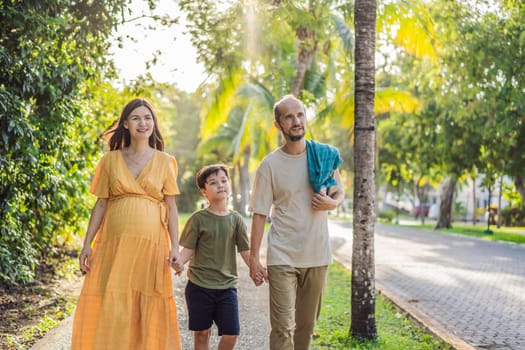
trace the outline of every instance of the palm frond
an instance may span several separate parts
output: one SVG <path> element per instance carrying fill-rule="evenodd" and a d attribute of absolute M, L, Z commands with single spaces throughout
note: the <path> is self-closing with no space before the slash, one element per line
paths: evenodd
<path fill-rule="evenodd" d="M 352 30 L 349 26 L 344 19 L 336 15 L 333 15 L 332 18 L 335 24 L 336 31 L 342 42 L 346 54 L 353 62 L 353 56 L 355 45 L 355 38 L 354 34 Z"/>
<path fill-rule="evenodd" d="M 429 12 L 421 1 L 415 0 L 404 0 L 392 2 L 381 7 L 383 12 L 381 16 L 378 16 L 378 30 L 384 31 L 387 28 L 396 28 L 393 34 L 393 42 L 407 52 L 415 57 L 428 59 L 432 62 L 437 61 L 437 53 L 436 48 L 439 44 L 436 33 L 433 28 L 433 23 L 432 18 Z"/>
<path fill-rule="evenodd" d="M 238 96 L 245 99 L 250 100 L 254 99 L 258 102 L 268 107 L 269 110 L 271 110 L 276 100 L 272 93 L 267 89 L 264 85 L 257 81 L 252 82 L 242 86 L 237 91 Z"/>
<path fill-rule="evenodd" d="M 384 88 L 386 89 L 376 88 L 376 94 L 374 110 L 376 115 L 394 111 L 401 113 L 412 113 L 419 109 L 420 105 L 420 101 L 413 95 L 407 91 L 400 91 L 396 89 L 392 88 Z"/>
<path fill-rule="evenodd" d="M 240 72 L 232 71 L 229 76 L 221 80 L 220 84 L 213 97 L 209 110 L 205 111 L 202 118 L 201 137 L 203 139 L 210 137 L 219 127 L 225 123 L 228 118 L 228 115 L 232 107 L 236 105 L 236 98 L 237 100 L 236 92 L 242 80 Z"/>

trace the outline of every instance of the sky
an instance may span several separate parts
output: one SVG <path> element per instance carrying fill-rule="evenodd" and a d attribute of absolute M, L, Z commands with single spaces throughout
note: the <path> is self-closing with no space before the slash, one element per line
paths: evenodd
<path fill-rule="evenodd" d="M 196 51 L 190 42 L 189 35 L 184 34 L 184 17 L 179 23 L 167 29 L 147 30 L 138 26 L 139 23 L 146 24 L 153 22 L 143 19 L 139 21 L 131 21 L 121 26 L 112 38 L 116 38 L 120 35 L 129 35 L 135 38 L 136 42 L 126 38 L 121 49 L 116 44 L 116 40 L 111 41 L 114 43 L 110 49 L 110 53 L 120 74 L 120 79 L 130 82 L 146 72 L 146 62 L 152 59 L 155 51 L 160 50 L 161 54 L 156 65 L 150 69 L 150 73 L 157 82 L 176 84 L 178 88 L 188 92 L 193 92 L 205 79 L 203 65 L 196 63 Z M 161 15 L 169 12 L 172 16 L 176 15 L 177 7 L 175 0 L 159 0 L 155 13 Z M 131 18 L 136 16 L 143 10 L 150 13 L 145 0 L 135 0 L 131 5 L 132 13 Z"/>

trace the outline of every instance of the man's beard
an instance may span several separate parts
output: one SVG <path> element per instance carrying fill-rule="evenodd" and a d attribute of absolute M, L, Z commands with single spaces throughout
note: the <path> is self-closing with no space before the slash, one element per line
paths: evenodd
<path fill-rule="evenodd" d="M 295 142 L 300 140 L 304 138 L 305 134 L 306 133 L 303 133 L 299 135 L 295 135 L 293 136 L 289 134 L 287 135 L 290 140 L 290 141 Z"/>
<path fill-rule="evenodd" d="M 284 136 L 290 140 L 290 141 L 295 142 L 300 140 L 304 138 L 305 134 L 304 129 L 303 132 L 301 134 L 297 135 L 291 135 L 289 132 L 285 132 L 281 126 L 281 130 Z"/>

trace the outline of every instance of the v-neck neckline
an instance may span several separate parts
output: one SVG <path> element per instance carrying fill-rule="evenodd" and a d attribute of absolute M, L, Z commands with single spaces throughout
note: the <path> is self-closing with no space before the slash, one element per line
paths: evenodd
<path fill-rule="evenodd" d="M 135 177 L 129 168 L 127 163 L 122 152 L 122 150 L 118 150 L 119 154 L 125 168 L 126 168 L 127 172 L 131 178 L 137 181 L 141 178 L 146 168 L 150 165 L 152 161 L 155 157 L 157 153 L 155 149 L 153 154 L 148 160 L 144 166 L 140 171 L 137 176 L 138 177 Z"/>

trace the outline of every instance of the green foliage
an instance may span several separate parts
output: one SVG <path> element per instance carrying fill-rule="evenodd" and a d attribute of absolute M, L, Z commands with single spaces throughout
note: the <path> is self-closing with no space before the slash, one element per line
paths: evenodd
<path fill-rule="evenodd" d="M 516 191 L 516 188 L 514 184 L 503 184 L 502 192 L 503 198 L 511 204 L 508 206 L 513 206 L 515 205 L 519 207 L 523 207 L 523 203 L 521 198 L 519 192 Z"/>
<path fill-rule="evenodd" d="M 462 202 L 459 201 L 455 201 L 453 207 L 453 214 L 455 218 L 460 219 L 461 219 L 466 217 L 467 211 L 465 207 Z"/>
<path fill-rule="evenodd" d="M 97 147 L 92 138 L 86 137 L 99 123 L 86 115 L 80 95 L 89 82 L 93 82 L 112 69 L 103 56 L 107 47 L 104 42 L 114 23 L 113 18 L 122 8 L 126 1 L 92 2 L 48 1 L 14 1 L 0 2 L 0 115 L 0 226 L 0 281 L 29 282 L 40 255 L 45 255 L 60 241 L 70 238 L 79 220 L 87 215 L 86 202 L 82 199 L 87 187 L 86 181 Z"/>
<path fill-rule="evenodd" d="M 178 181 L 181 194 L 176 197 L 177 205 L 178 209 L 183 212 L 192 212 L 195 208 L 195 203 L 202 198 L 202 194 L 198 190 L 195 184 L 195 176 L 197 172 L 204 164 L 197 156 L 196 149 L 200 140 L 199 138 L 200 122 L 199 113 L 201 106 L 201 101 L 198 95 L 192 95 L 166 87 L 161 87 L 156 91 L 159 97 L 158 106 L 166 105 L 165 101 L 169 101 L 166 108 L 163 112 L 163 118 L 170 119 L 173 126 L 171 127 L 172 135 L 165 134 L 166 144 L 166 151 L 176 156 L 179 168 L 179 172 Z M 162 125 L 163 133 L 168 127 L 167 120 L 163 120 Z"/>
<path fill-rule="evenodd" d="M 10 325 L 0 337 L 0 348 L 5 349 L 28 349 L 39 339 L 72 313 L 75 307 L 78 296 L 74 289 L 80 277 L 76 252 L 79 248 L 76 244 L 81 244 L 78 240 L 64 249 L 60 248 L 55 252 L 45 257 L 36 272 L 37 278 L 32 283 L 16 286 L 12 284 L 0 284 L 0 293 L 3 297 L 1 302 L 4 313 L 4 326 Z"/>
<path fill-rule="evenodd" d="M 182 0 L 178 2 L 181 10 L 185 12 L 190 23 L 188 29 L 191 36 L 193 45 L 197 48 L 198 59 L 203 63 L 207 70 L 221 75 L 234 67 L 238 67 L 243 57 L 242 52 L 239 48 L 243 45 L 242 27 L 244 18 L 241 4 L 224 9 L 218 9 L 218 5 L 216 1 L 205 0 L 191 1 Z"/>
<path fill-rule="evenodd" d="M 493 185 L 496 178 L 504 174 L 515 178 L 523 175 L 524 157 L 521 151 L 525 137 L 525 124 L 522 117 L 525 112 L 525 101 L 522 93 L 524 77 L 523 54 L 523 25 L 525 17 L 523 7 L 511 1 L 494 1 L 492 5 L 497 11 L 488 11 L 482 1 L 462 2 L 437 1 L 429 9 L 434 28 L 431 32 L 437 55 L 435 60 L 417 60 L 399 50 L 390 64 L 387 57 L 384 71 L 379 76 L 380 85 L 391 85 L 409 91 L 420 100 L 420 108 L 412 112 L 392 113 L 379 119 L 379 155 L 381 171 L 379 178 L 387 180 L 390 169 L 396 169 L 398 173 L 409 174 L 412 181 L 422 178 L 431 183 L 440 181 L 444 177 L 461 178 L 468 174 L 485 174 L 486 185 Z M 392 4 L 385 7 L 386 13 L 405 10 Z M 391 63 L 401 70 L 397 72 L 390 68 Z M 382 25 L 392 22 L 392 17 Z M 448 212 L 447 208 L 442 208 L 442 213 Z M 419 196 L 419 184 L 415 192 Z"/>
<path fill-rule="evenodd" d="M 524 174 L 525 157 L 521 151 L 525 146 L 525 124 L 522 118 L 525 112 L 525 98 L 521 92 L 525 87 L 525 64 L 523 58 L 524 41 L 522 36 L 525 13 L 524 7 L 510 1 L 497 1 L 492 5 L 498 10 L 488 12 L 484 6 L 480 5 L 471 6 L 461 2 L 451 3 L 443 3 L 444 8 L 436 8 L 437 12 L 436 18 L 451 30 L 447 36 L 442 54 L 443 71 L 447 72 L 443 94 L 438 101 L 442 108 L 442 117 L 446 117 L 441 124 L 444 134 L 449 134 L 450 146 L 460 151 L 449 163 L 464 164 L 476 168 L 493 180 L 497 175 L 506 174 L 513 177 Z M 442 18 L 443 13 L 454 13 L 453 17 Z"/>
<path fill-rule="evenodd" d="M 382 222 L 387 222 L 389 223 L 393 221 L 396 215 L 396 213 L 392 210 L 379 210 L 377 214 L 378 219 Z"/>
<path fill-rule="evenodd" d="M 503 218 L 503 222 L 505 226 L 525 226 L 525 208 L 521 207 L 505 207 L 507 208 L 503 208 L 501 213 Z"/>

